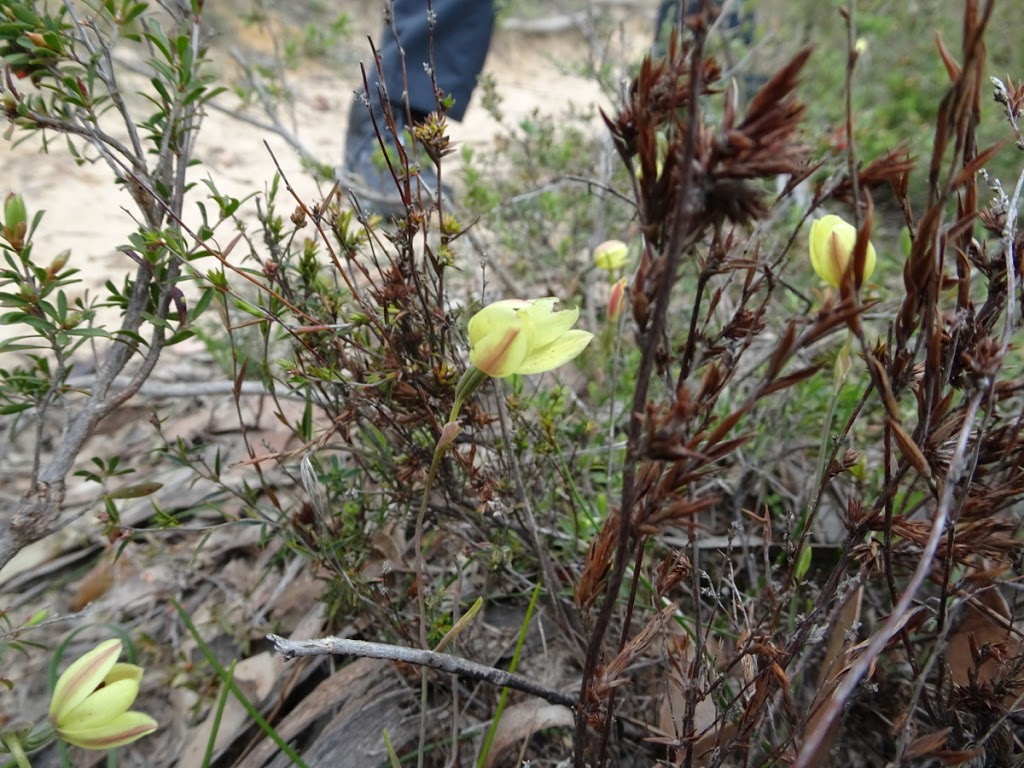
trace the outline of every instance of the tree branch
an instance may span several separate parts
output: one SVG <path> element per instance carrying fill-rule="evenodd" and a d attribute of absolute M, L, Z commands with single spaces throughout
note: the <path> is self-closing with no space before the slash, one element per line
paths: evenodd
<path fill-rule="evenodd" d="M 386 644 L 331 637 L 302 641 L 293 641 L 270 633 L 267 638 L 286 660 L 301 656 L 322 655 L 347 655 L 396 661 L 427 667 L 465 678 L 486 682 L 495 686 L 512 688 L 560 705 L 575 707 L 577 694 L 567 694 L 552 690 L 519 675 L 447 654 Z"/>

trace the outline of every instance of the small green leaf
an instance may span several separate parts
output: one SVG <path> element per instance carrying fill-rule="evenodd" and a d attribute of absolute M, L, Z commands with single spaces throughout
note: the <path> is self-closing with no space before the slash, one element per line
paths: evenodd
<path fill-rule="evenodd" d="M 163 487 L 163 484 L 158 482 L 145 482 L 134 484 L 108 493 L 106 497 L 110 499 L 118 499 L 139 498 L 151 495 Z"/>
<path fill-rule="evenodd" d="M 802 547 L 799 554 L 796 568 L 794 574 L 796 581 L 802 581 L 806 575 L 810 567 L 812 559 L 812 549 L 809 544 L 805 543 Z"/>
<path fill-rule="evenodd" d="M 0 415 L 9 415 L 21 412 L 29 409 L 33 407 L 33 403 L 18 403 L 16 404 L 11 404 L 0 406 Z"/>

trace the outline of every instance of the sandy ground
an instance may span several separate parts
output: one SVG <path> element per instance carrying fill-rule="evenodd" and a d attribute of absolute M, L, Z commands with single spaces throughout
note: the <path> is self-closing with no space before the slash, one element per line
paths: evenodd
<path fill-rule="evenodd" d="M 32 136 L 22 143 L 0 142 L 0 193 L 21 192 L 30 211 L 45 210 L 46 215 L 34 241 L 37 262 L 47 264 L 54 255 L 70 247 L 72 265 L 80 269 L 82 281 L 68 292 L 99 292 L 104 282 L 132 268 L 131 262 L 117 250 L 131 232 L 133 204 L 126 191 L 113 183 L 111 171 L 102 162 L 76 166 L 66 154 L 63 138 L 52 137 L 49 153 L 40 152 L 40 140 Z M 522 32 L 520 20 L 512 19 L 497 31 L 485 72 L 496 84 L 506 118 L 511 125 L 535 109 L 551 114 L 608 102 L 593 80 L 580 74 L 589 46 L 579 30 L 561 23 L 568 17 L 552 17 L 557 32 Z M 269 145 L 298 194 L 305 200 L 316 200 L 322 193 L 315 180 L 302 170 L 298 154 L 285 138 L 236 118 L 237 98 L 226 92 L 204 119 L 196 154 L 201 163 L 192 172 L 192 179 L 213 178 L 221 192 L 239 197 L 264 189 L 274 174 L 274 163 L 263 142 Z M 354 32 L 335 58 L 346 63 L 327 65 L 310 61 L 288 76 L 295 95 L 293 113 L 282 116 L 284 122 L 295 125 L 295 136 L 323 162 L 334 166 L 340 159 L 350 97 L 359 81 L 358 58 L 368 58 L 366 35 L 377 33 L 375 17 L 364 12 L 364 18 L 356 19 Z M 616 11 L 621 20 L 618 32 L 601 44 L 613 46 L 632 45 L 628 61 L 640 56 L 656 8 L 653 2 L 639 9 L 627 6 Z M 479 95 L 472 101 L 464 123 L 452 125 L 451 136 L 456 144 L 468 143 L 485 150 L 502 128 L 480 105 Z M 231 45 L 259 53 L 268 43 L 256 33 L 242 29 L 249 39 L 221 35 L 212 43 L 213 58 L 226 69 L 232 65 L 223 48 L 231 37 Z M 243 114 L 265 123 L 264 115 L 254 110 Z M 255 215 L 255 203 L 250 200 L 243 212 Z M 195 200 L 206 187 L 198 186 Z"/>

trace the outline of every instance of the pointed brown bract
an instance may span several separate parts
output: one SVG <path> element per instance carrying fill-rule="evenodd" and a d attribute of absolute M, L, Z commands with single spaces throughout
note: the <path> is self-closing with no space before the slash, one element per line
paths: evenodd
<path fill-rule="evenodd" d="M 807 160 L 808 148 L 798 141 L 795 133 L 805 112 L 805 107 L 795 94 L 799 74 L 811 53 L 811 48 L 805 48 L 777 73 L 755 94 L 741 121 L 737 125 L 732 90 L 727 95 L 727 108 L 721 125 L 716 133 L 704 132 L 696 152 L 704 178 L 707 213 L 710 221 L 719 227 L 726 222 L 747 223 L 764 217 L 768 211 L 768 202 L 761 186 L 750 182 L 779 175 L 796 175 L 802 172 Z"/>
<path fill-rule="evenodd" d="M 617 541 L 620 511 L 614 509 L 606 519 L 598 534 L 590 544 L 581 575 L 578 579 L 574 593 L 576 605 L 582 608 L 589 608 L 605 589 L 607 576 L 611 566 Z"/>
<path fill-rule="evenodd" d="M 866 190 L 882 187 L 891 187 L 898 198 L 903 198 L 907 192 L 907 181 L 910 173 L 917 165 L 904 144 L 889 150 L 883 155 L 871 161 L 857 172 L 857 180 L 859 187 Z M 832 198 L 851 205 L 856 201 L 853 195 L 853 183 L 849 176 L 844 176 L 831 193 Z"/>
<path fill-rule="evenodd" d="M 645 59 L 630 90 L 628 104 L 616 118 L 605 117 L 622 158 L 636 171 L 644 231 L 656 249 L 666 244 L 681 203 L 685 206 L 688 220 L 699 227 L 720 226 L 726 222 L 748 223 L 767 214 L 767 200 L 762 187 L 751 181 L 802 172 L 809 151 L 794 135 L 806 109 L 795 93 L 799 73 L 810 55 L 810 47 L 800 52 L 759 90 L 738 123 L 733 89 L 725 93 L 725 114 L 718 128 L 706 126 L 702 120 L 690 121 L 694 89 L 700 98 L 715 93 L 713 85 L 720 75 L 718 65 L 711 57 L 695 68 L 688 60 L 693 50 L 673 36 L 664 60 Z M 693 177 L 687 185 L 684 169 L 691 161 Z M 699 83 L 693 83 L 693 72 L 698 73 Z"/>

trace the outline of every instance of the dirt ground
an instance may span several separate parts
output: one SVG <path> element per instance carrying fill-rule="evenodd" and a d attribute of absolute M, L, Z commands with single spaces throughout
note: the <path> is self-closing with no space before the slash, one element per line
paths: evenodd
<path fill-rule="evenodd" d="M 96 292 L 108 279 L 133 266 L 117 249 L 131 230 L 131 201 L 126 192 L 112 183 L 110 170 L 101 162 L 77 167 L 65 153 L 63 140 L 54 140 L 49 153 L 40 153 L 38 140 L 31 139 L 15 146 L 5 142 L 0 149 L 0 172 L 4 181 L 0 190 L 21 192 L 30 210 L 46 210 L 46 216 L 36 239 L 36 254 L 42 261 L 68 247 L 83 279 L 75 290 Z M 483 76 L 493 78 L 506 118 L 511 125 L 535 109 L 551 115 L 608 102 L 594 81 L 581 73 L 589 48 L 576 15 L 553 12 L 551 17 L 531 20 L 506 18 L 496 34 Z M 340 160 L 350 98 L 359 83 L 359 62 L 370 57 L 366 36 L 380 34 L 375 15 L 365 8 L 354 11 L 352 32 L 326 62 L 305 60 L 298 71 L 289 72 L 289 83 L 294 92 L 293 114 L 282 113 L 283 121 L 295 129 L 295 137 L 322 162 L 334 167 Z M 274 164 L 266 142 L 301 198 L 315 200 L 323 189 L 302 170 L 299 155 L 286 139 L 237 118 L 237 100 L 228 92 L 205 117 L 196 154 L 200 163 L 192 177 L 212 177 L 225 194 L 240 196 L 263 189 L 274 174 Z M 270 42 L 260 29 L 241 25 L 214 37 L 210 48 L 216 66 L 228 72 L 235 67 L 226 49 L 239 50 L 253 61 L 268 54 Z M 620 18 L 617 34 L 604 44 L 628 48 L 634 61 L 641 55 L 654 20 L 655 2 L 610 10 Z M 502 128 L 480 104 L 479 93 L 472 101 L 464 122 L 451 124 L 451 137 L 456 147 L 467 144 L 484 150 Z M 242 110 L 241 116 L 267 122 L 258 109 Z M 450 158 L 457 178 L 458 153 Z"/>

